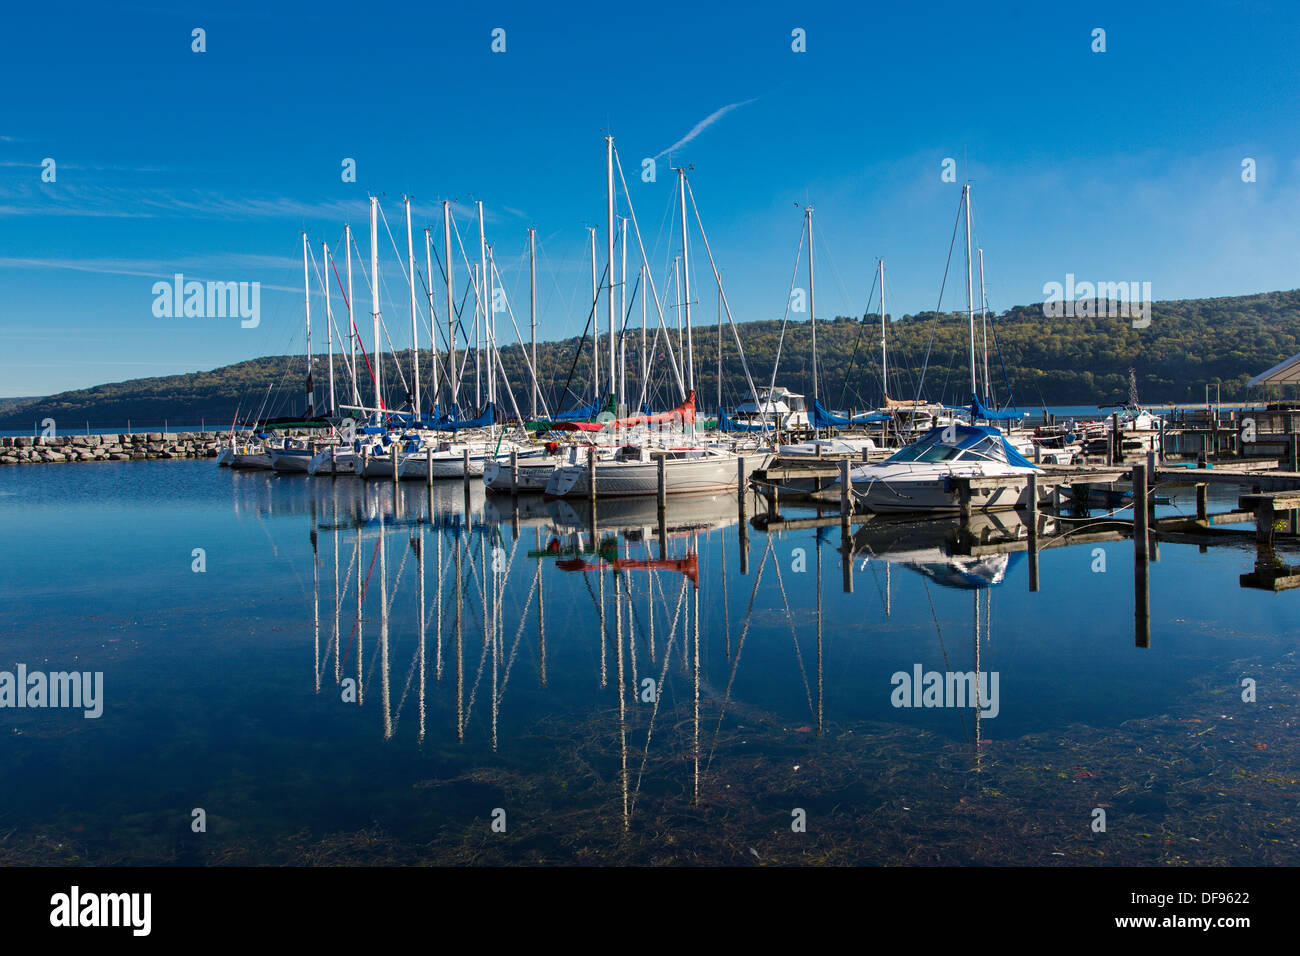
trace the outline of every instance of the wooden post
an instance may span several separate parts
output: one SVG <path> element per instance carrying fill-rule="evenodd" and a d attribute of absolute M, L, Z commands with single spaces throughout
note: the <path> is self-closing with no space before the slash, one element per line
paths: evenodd
<path fill-rule="evenodd" d="M 1112 413 L 1111 420 L 1111 464 L 1120 464 L 1123 460 L 1123 445 L 1119 427 L 1119 417 L 1118 413 Z"/>
<path fill-rule="evenodd" d="M 1166 422 L 1164 418 L 1159 418 L 1159 427 L 1157 454 L 1157 464 L 1162 465 L 1165 457 L 1165 434 Z"/>
<path fill-rule="evenodd" d="M 742 456 L 737 459 L 737 488 L 738 510 L 740 520 L 743 525 L 745 519 L 745 501 L 747 486 L 745 467 L 746 463 L 746 457 Z"/>
<path fill-rule="evenodd" d="M 1265 501 L 1258 503 L 1255 514 L 1255 519 L 1258 551 L 1262 554 L 1267 553 L 1270 557 L 1273 550 L 1275 512 L 1271 504 Z"/>
<path fill-rule="evenodd" d="M 1149 526 L 1147 509 L 1137 503 L 1145 501 L 1147 490 L 1147 475 L 1145 463 L 1133 466 L 1134 502 L 1134 546 L 1135 646 L 1142 648 L 1150 647 L 1149 564 Z"/>
<path fill-rule="evenodd" d="M 589 446 L 587 450 L 587 459 L 589 486 L 588 496 L 593 508 L 597 497 L 596 474 L 596 452 L 594 446 Z"/>
<path fill-rule="evenodd" d="M 1146 469 L 1149 485 L 1149 494 L 1146 503 L 1146 508 L 1149 516 L 1154 520 L 1155 506 L 1155 491 L 1158 485 L 1158 479 L 1156 465 L 1156 455 L 1154 451 L 1147 452 Z"/>
<path fill-rule="evenodd" d="M 1039 588 L 1038 543 L 1038 526 L 1039 518 L 1038 495 L 1038 476 L 1035 472 L 1028 475 L 1029 507 L 1028 545 L 1029 565 L 1029 592 L 1037 592 Z"/>
<path fill-rule="evenodd" d="M 1293 432 L 1291 436 L 1290 448 L 1291 452 L 1291 459 L 1290 463 L 1292 471 L 1300 471 L 1300 434 Z"/>
<path fill-rule="evenodd" d="M 661 454 L 657 460 L 657 508 L 661 521 L 666 509 L 666 458 Z"/>
<path fill-rule="evenodd" d="M 1195 486 L 1197 521 L 1208 521 L 1208 486 L 1204 483 L 1200 483 Z"/>
<path fill-rule="evenodd" d="M 840 508 L 841 526 L 843 534 L 847 536 L 852 511 L 850 473 L 849 463 L 848 459 L 842 459 L 839 466 L 840 478 Z"/>
<path fill-rule="evenodd" d="M 390 457 L 393 475 L 393 482 L 394 490 L 396 491 L 399 479 L 398 445 L 400 444 L 396 440 L 391 443 Z"/>
<path fill-rule="evenodd" d="M 467 503 L 470 488 L 471 478 L 471 456 L 470 449 L 467 447 L 463 449 L 463 472 L 464 470 L 463 480 Z"/>
<path fill-rule="evenodd" d="M 511 495 L 518 494 L 519 489 L 518 470 L 518 454 L 517 449 L 512 449 L 510 453 L 511 481 Z"/>
<path fill-rule="evenodd" d="M 427 487 L 431 490 L 433 486 L 433 450 L 432 446 L 426 446 L 426 481 Z"/>

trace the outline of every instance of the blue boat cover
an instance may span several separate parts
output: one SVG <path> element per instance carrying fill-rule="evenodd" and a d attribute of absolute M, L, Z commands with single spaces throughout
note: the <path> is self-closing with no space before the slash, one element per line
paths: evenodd
<path fill-rule="evenodd" d="M 1017 420 L 1023 418 L 1023 413 L 1013 408 L 996 411 L 990 410 L 982 404 L 977 396 L 972 395 L 970 410 L 973 420 L 999 421 L 1004 420 Z"/>
<path fill-rule="evenodd" d="M 605 410 L 604 403 L 599 400 L 594 400 L 590 403 L 568 412 L 555 415 L 551 420 L 558 421 L 586 421 L 591 420 Z"/>
<path fill-rule="evenodd" d="M 825 409 L 818 399 L 813 399 L 812 408 L 812 423 L 815 428 L 838 427 L 884 421 L 889 420 L 890 416 L 880 412 L 867 413 L 857 416 L 835 416 Z"/>
<path fill-rule="evenodd" d="M 722 410 L 719 417 L 719 430 L 723 432 L 769 432 L 773 430 L 773 426 L 765 423 L 753 424 L 742 423 L 735 421 Z"/>
<path fill-rule="evenodd" d="M 441 418 L 433 427 L 437 430 L 444 431 L 455 431 L 460 429 L 488 427 L 494 424 L 496 420 L 496 413 L 495 404 L 489 402 L 477 418 L 467 420 L 463 420 L 452 417 Z"/>

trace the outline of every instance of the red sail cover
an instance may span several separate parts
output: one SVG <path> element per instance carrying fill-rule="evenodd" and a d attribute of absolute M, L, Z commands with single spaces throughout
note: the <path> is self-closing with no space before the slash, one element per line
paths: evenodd
<path fill-rule="evenodd" d="M 598 422 L 587 422 L 574 421 L 570 422 L 550 422 L 550 430 L 567 431 L 599 431 L 603 429 L 604 425 Z"/>
<path fill-rule="evenodd" d="M 640 415 L 612 421 L 605 423 L 607 428 L 614 429 L 622 429 L 646 425 L 657 425 L 681 423 L 686 424 L 693 424 L 695 420 L 695 393 L 692 389 L 688 394 L 686 400 L 675 408 L 666 412 L 650 415 Z"/>

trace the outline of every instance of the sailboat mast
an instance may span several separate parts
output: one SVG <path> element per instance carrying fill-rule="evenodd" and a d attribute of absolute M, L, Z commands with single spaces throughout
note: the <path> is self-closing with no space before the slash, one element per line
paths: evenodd
<path fill-rule="evenodd" d="M 434 299 L 431 258 L 431 246 L 432 242 L 430 230 L 426 226 L 424 233 L 426 248 L 426 271 L 427 293 L 430 317 L 431 343 L 431 381 L 430 385 L 432 397 L 431 407 L 436 408 L 438 400 L 439 384 L 439 370 L 436 342 L 436 316 L 434 308 Z"/>
<path fill-rule="evenodd" d="M 531 350 L 531 359 L 533 375 L 530 418 L 536 419 L 537 415 L 538 393 L 536 340 L 537 315 L 536 306 L 536 275 L 535 228 L 530 227 L 528 231 L 529 239 L 530 310 Z"/>
<path fill-rule="evenodd" d="M 360 405 L 360 397 L 356 362 L 357 342 L 357 329 L 355 323 L 352 271 L 352 249 L 353 241 L 349 223 L 345 228 L 345 243 L 347 247 L 346 269 L 347 273 L 347 283 L 349 338 L 350 353 L 352 373 L 352 389 L 351 393 L 353 405 Z"/>
<path fill-rule="evenodd" d="M 610 393 L 616 396 L 616 410 L 619 401 L 616 356 L 616 338 L 614 286 L 615 267 L 614 252 L 615 245 L 614 220 L 613 136 L 606 136 L 606 179 L 607 191 L 606 216 L 607 262 L 607 284 L 606 295 L 609 331 L 609 371 Z"/>
<path fill-rule="evenodd" d="M 983 339 L 984 400 L 991 407 L 992 394 L 988 361 L 988 341 L 987 314 L 982 247 L 978 252 L 980 280 L 981 308 Z"/>
<path fill-rule="evenodd" d="M 477 207 L 480 245 L 480 262 L 481 278 L 480 293 L 483 297 L 483 337 L 485 342 L 488 367 L 488 402 L 495 400 L 495 383 L 494 364 L 492 360 L 492 324 L 494 320 L 493 306 L 490 300 L 491 275 L 487 262 L 487 249 L 485 237 L 483 205 L 481 200 L 476 203 Z"/>
<path fill-rule="evenodd" d="M 971 235 L 970 208 L 970 185 L 966 183 L 963 187 L 963 197 L 965 212 L 966 240 L 966 265 L 968 292 L 968 309 L 970 340 L 970 357 L 971 393 L 973 397 L 977 395 L 974 322 L 973 315 L 973 289 Z"/>
<path fill-rule="evenodd" d="M 332 314 L 331 301 L 328 278 L 329 278 L 330 258 L 328 244 L 322 241 L 322 266 L 327 330 L 329 394 L 328 414 L 332 417 L 335 413 L 336 403 L 335 391 Z"/>
<path fill-rule="evenodd" d="M 495 268 L 492 247 L 487 246 L 487 270 L 485 284 L 487 300 L 485 322 L 486 355 L 488 366 L 488 401 L 493 404 L 496 400 L 495 309 L 494 304 L 495 282 Z"/>
<path fill-rule="evenodd" d="M 416 300 L 413 249 L 412 222 L 409 195 L 404 200 L 408 254 L 408 271 L 412 340 L 411 359 L 413 374 L 412 410 L 417 421 L 421 418 L 421 404 L 418 350 L 418 320 Z"/>
<path fill-rule="evenodd" d="M 314 416 L 314 389 L 312 379 L 311 324 L 310 317 L 310 291 L 308 261 L 308 241 L 307 234 L 304 230 L 302 234 L 303 246 L 303 256 L 306 330 L 306 365 L 307 369 L 306 384 L 306 417 L 310 418 Z"/>
<path fill-rule="evenodd" d="M 481 332 L 481 304 L 482 294 L 481 273 L 479 264 L 475 263 L 473 267 L 473 274 L 472 278 L 475 294 L 474 349 L 475 353 L 475 397 L 476 409 L 481 409 L 482 403 L 481 376 L 481 349 L 482 345 Z"/>
<path fill-rule="evenodd" d="M 449 201 L 444 200 L 442 204 L 443 210 L 444 267 L 446 272 L 445 279 L 446 307 L 448 319 L 448 337 L 449 351 L 447 376 L 451 406 L 455 406 L 458 400 L 459 378 L 456 362 L 456 321 L 453 300 L 453 264 L 450 239 L 451 235 Z"/>
<path fill-rule="evenodd" d="M 382 369 L 380 349 L 380 314 L 378 264 L 378 214 L 377 197 L 372 196 L 370 200 L 371 252 L 371 271 L 372 305 L 375 396 L 375 409 L 383 410 L 382 387 Z"/>
<path fill-rule="evenodd" d="M 682 288 L 684 316 L 686 335 L 686 350 L 688 369 L 688 394 L 694 391 L 694 373 L 690 310 L 690 288 L 685 181 L 685 169 L 678 168 L 679 197 L 681 208 L 681 232 L 683 273 L 682 274 Z"/>
<path fill-rule="evenodd" d="M 882 388 L 886 407 L 888 404 L 887 354 L 886 341 L 886 314 L 883 258 L 879 258 L 880 306 L 881 310 Z"/>
<path fill-rule="evenodd" d="M 805 212 L 805 226 L 808 242 L 808 253 L 809 305 L 811 329 L 813 385 L 813 396 L 815 402 L 819 399 L 819 382 L 816 334 L 814 267 L 813 254 L 812 227 L 812 207 L 806 207 Z"/>
<path fill-rule="evenodd" d="M 644 262 L 640 268 L 641 305 L 641 347 L 640 352 L 642 392 L 646 390 L 646 385 L 648 365 L 648 357 L 646 353 L 647 343 L 647 307 L 646 284 L 646 267 Z"/>
<path fill-rule="evenodd" d="M 720 424 L 722 405 L 722 304 L 722 290 L 719 284 L 717 300 L 717 338 L 716 361 L 717 407 Z"/>
<path fill-rule="evenodd" d="M 599 347 L 598 336 L 599 321 L 597 317 L 598 285 L 596 270 L 596 227 L 588 227 L 590 236 L 591 262 L 591 283 L 592 295 L 591 316 L 593 360 L 593 390 L 596 401 L 600 401 Z"/>
<path fill-rule="evenodd" d="M 627 285 L 627 217 L 621 217 L 620 222 L 621 237 L 620 242 L 621 254 L 620 291 L 618 317 L 619 365 L 619 414 L 623 415 L 626 402 L 626 342 L 625 333 Z"/>

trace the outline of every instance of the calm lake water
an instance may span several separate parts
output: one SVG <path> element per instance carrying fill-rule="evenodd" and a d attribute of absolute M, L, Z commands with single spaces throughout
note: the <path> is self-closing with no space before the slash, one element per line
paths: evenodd
<path fill-rule="evenodd" d="M 847 583 L 839 526 L 768 531 L 738 521 L 734 498 L 672 501 L 661 540 L 653 503 L 601 503 L 594 546 L 584 506 L 484 499 L 480 484 L 403 485 L 223 470 L 204 460 L 0 469 L 0 670 L 103 672 L 103 716 L 89 720 L 78 710 L 0 708 L 0 863 L 806 863 L 1298 864 L 1297 622 L 1300 594 L 1243 590 L 1237 579 L 1254 568 L 1254 545 L 1160 544 L 1150 571 L 1150 647 L 1135 646 L 1132 540 L 1050 546 L 1039 554 L 1039 589 L 1031 593 L 1026 553 L 963 554 L 952 522 L 877 521 L 855 529 Z M 914 672 L 986 672 L 982 707 L 896 706 Z M 1016 515 L 974 522 L 984 542 L 1025 537 Z M 1195 511 L 1190 488 L 1161 511 Z"/>

